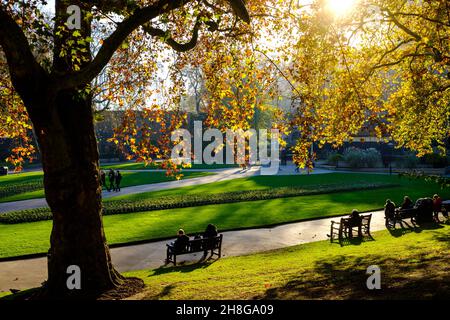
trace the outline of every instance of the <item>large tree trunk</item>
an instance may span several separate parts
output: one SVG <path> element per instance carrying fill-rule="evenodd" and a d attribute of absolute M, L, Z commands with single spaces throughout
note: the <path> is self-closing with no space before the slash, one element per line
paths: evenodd
<path fill-rule="evenodd" d="M 45 95 L 47 101 L 44 102 L 38 116 L 31 114 L 31 118 L 37 130 L 43 165 L 45 194 L 53 215 L 53 226 L 50 241 L 51 245 L 48 255 L 48 270 L 47 293 L 51 296 L 63 297 L 72 296 L 89 297 L 116 287 L 121 283 L 122 277 L 114 270 L 103 230 L 102 217 L 101 187 L 99 180 L 99 159 L 94 127 L 92 107 L 92 98 L 86 87 L 54 92 L 50 86 Z M 74 68 L 72 54 L 61 55 L 62 49 L 69 40 L 78 40 L 72 38 L 73 31 L 68 30 L 55 38 L 53 69 L 63 74 L 71 72 Z M 56 18 L 55 31 L 67 21 L 67 7 L 71 4 L 82 5 L 79 1 L 56 0 L 55 4 Z M 79 267 L 81 274 L 81 289 L 68 289 L 67 282 L 70 275 L 67 268 L 73 265 Z M 84 43 L 85 53 L 79 52 L 75 55 L 82 59 L 80 67 L 91 61 L 91 56 L 89 43 Z M 83 18 L 80 33 L 83 38 L 91 35 L 90 20 Z"/>
<path fill-rule="evenodd" d="M 50 113 L 47 119 L 34 119 L 42 155 L 42 160 L 44 172 L 44 181 L 46 198 L 53 214 L 53 227 L 51 235 L 51 247 L 49 251 L 47 288 L 50 295 L 67 296 L 78 295 L 86 297 L 115 287 L 120 284 L 122 278 L 113 268 L 102 225 L 102 218 L 101 187 L 99 181 L 99 159 L 92 115 L 91 100 L 89 96 L 84 96 L 76 91 L 60 92 L 54 101 L 54 106 L 46 106 Z M 67 269 L 71 264 L 79 267 L 81 271 L 81 290 L 68 290 L 66 282 L 69 276 Z"/>

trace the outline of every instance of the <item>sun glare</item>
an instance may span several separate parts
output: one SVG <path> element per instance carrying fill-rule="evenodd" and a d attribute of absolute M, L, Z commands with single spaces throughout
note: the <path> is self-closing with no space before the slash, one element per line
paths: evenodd
<path fill-rule="evenodd" d="M 342 16 L 346 14 L 351 11 L 354 7 L 356 0 L 327 0 L 328 4 L 328 7 L 334 14 L 338 16 Z"/>

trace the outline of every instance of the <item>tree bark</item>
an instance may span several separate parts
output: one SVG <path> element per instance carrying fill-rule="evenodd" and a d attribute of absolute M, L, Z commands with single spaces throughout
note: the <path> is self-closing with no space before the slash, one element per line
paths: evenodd
<path fill-rule="evenodd" d="M 102 217 L 101 187 L 99 179 L 99 157 L 94 127 L 92 104 L 92 97 L 86 86 L 64 90 L 55 90 L 59 83 L 49 83 L 40 106 L 33 105 L 29 110 L 40 110 L 37 114 L 31 111 L 30 116 L 35 126 L 41 151 L 44 176 L 45 195 L 53 216 L 53 224 L 48 255 L 48 279 L 46 287 L 48 296 L 61 297 L 77 296 L 87 298 L 117 287 L 121 283 L 123 278 L 113 267 L 103 228 Z M 73 69 L 72 55 L 60 55 L 63 46 L 70 39 L 72 32 L 55 38 L 53 70 L 66 75 Z M 66 8 L 70 3 L 65 0 L 55 1 L 56 17 L 55 29 L 59 26 L 63 26 L 67 18 Z M 81 289 L 68 289 L 67 280 L 72 275 L 68 273 L 68 267 L 74 265 L 80 268 Z M 91 27 L 89 19 L 83 19 L 80 32 L 83 39 L 91 35 Z M 86 42 L 84 56 L 76 54 L 83 59 L 81 67 L 91 62 L 90 45 Z"/>
<path fill-rule="evenodd" d="M 114 270 L 103 230 L 102 219 L 101 187 L 99 181 L 99 158 L 93 122 L 93 117 L 90 97 L 81 96 L 76 90 L 59 93 L 54 101 L 55 105 L 49 108 L 49 116 L 45 119 L 34 119 L 42 156 L 44 175 L 45 196 L 53 214 L 53 227 L 51 235 L 51 246 L 49 251 L 47 288 L 50 296 L 80 296 L 87 297 L 116 287 L 121 283 L 122 277 Z M 69 290 L 66 283 L 69 276 L 67 269 L 71 264 L 79 267 L 81 271 L 81 290 Z"/>

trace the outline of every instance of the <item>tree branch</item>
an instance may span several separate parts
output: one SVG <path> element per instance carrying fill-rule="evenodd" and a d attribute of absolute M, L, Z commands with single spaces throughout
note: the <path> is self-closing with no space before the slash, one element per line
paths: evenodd
<path fill-rule="evenodd" d="M 119 24 L 116 29 L 104 42 L 93 61 L 79 71 L 68 74 L 52 74 L 53 81 L 58 89 L 65 89 L 78 87 L 86 84 L 92 81 L 101 71 L 107 64 L 115 52 L 130 34 L 140 26 L 145 24 L 162 14 L 180 7 L 193 0 L 161 0 L 152 6 L 138 9 L 136 9 L 132 15 Z"/>
<path fill-rule="evenodd" d="M 52 80 L 58 90 L 78 87 L 86 84 L 92 81 L 108 63 L 114 53 L 128 36 L 130 34 L 139 27 L 144 25 L 162 14 L 183 6 L 193 0 L 161 0 L 149 7 L 135 9 L 132 15 L 117 25 L 117 29 L 106 39 L 93 61 L 79 71 L 68 74 L 62 74 L 52 73 Z M 197 42 L 199 25 L 195 24 L 193 38 L 187 43 L 181 44 L 172 39 L 165 40 L 174 50 L 185 51 L 192 49 Z M 243 20 L 248 23 L 250 19 L 243 0 L 228 0 L 236 15 Z M 149 31 L 157 36 L 165 36 L 165 32 L 158 29 L 151 28 Z M 117 0 L 118 2 L 123 3 L 123 1 Z M 105 1 L 96 1 L 100 3 Z"/>
<path fill-rule="evenodd" d="M 433 23 L 445 26 L 450 27 L 450 23 L 444 22 L 436 19 L 430 18 L 426 16 L 419 14 L 413 13 L 397 12 L 392 14 L 395 16 L 400 16 L 413 17 L 417 17 Z"/>
<path fill-rule="evenodd" d="M 47 74 L 34 57 L 25 34 L 9 14 L 2 8 L 0 8 L 0 45 L 5 53 L 8 64 L 10 76 L 16 89 L 22 97 L 34 87 L 32 84 L 38 79 Z"/>
<path fill-rule="evenodd" d="M 406 33 L 416 39 L 416 41 L 421 41 L 422 37 L 420 35 L 406 27 L 405 25 L 401 24 L 392 12 L 387 8 L 381 8 L 382 11 L 386 12 L 391 19 L 394 24 Z"/>
<path fill-rule="evenodd" d="M 185 43 L 180 43 L 176 41 L 171 37 L 167 37 L 168 35 L 168 31 L 164 31 L 160 29 L 149 26 L 144 25 L 143 30 L 152 36 L 159 37 L 174 50 L 180 52 L 184 52 L 188 51 L 192 49 L 196 46 L 198 39 L 198 34 L 201 23 L 198 18 L 193 28 L 191 40 Z"/>

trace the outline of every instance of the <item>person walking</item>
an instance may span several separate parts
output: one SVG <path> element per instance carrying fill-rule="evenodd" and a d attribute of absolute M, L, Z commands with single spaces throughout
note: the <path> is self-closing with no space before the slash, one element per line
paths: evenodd
<path fill-rule="evenodd" d="M 122 176 L 119 170 L 117 170 L 115 176 L 115 191 L 120 192 L 120 185 L 122 178 Z"/>
<path fill-rule="evenodd" d="M 106 182 L 106 175 L 104 171 L 105 170 L 100 170 L 100 182 L 102 187 L 107 189 Z"/>
<path fill-rule="evenodd" d="M 114 190 L 115 188 L 115 174 L 113 170 L 111 169 L 109 169 L 108 176 L 109 182 L 109 186 L 108 191 Z"/>

